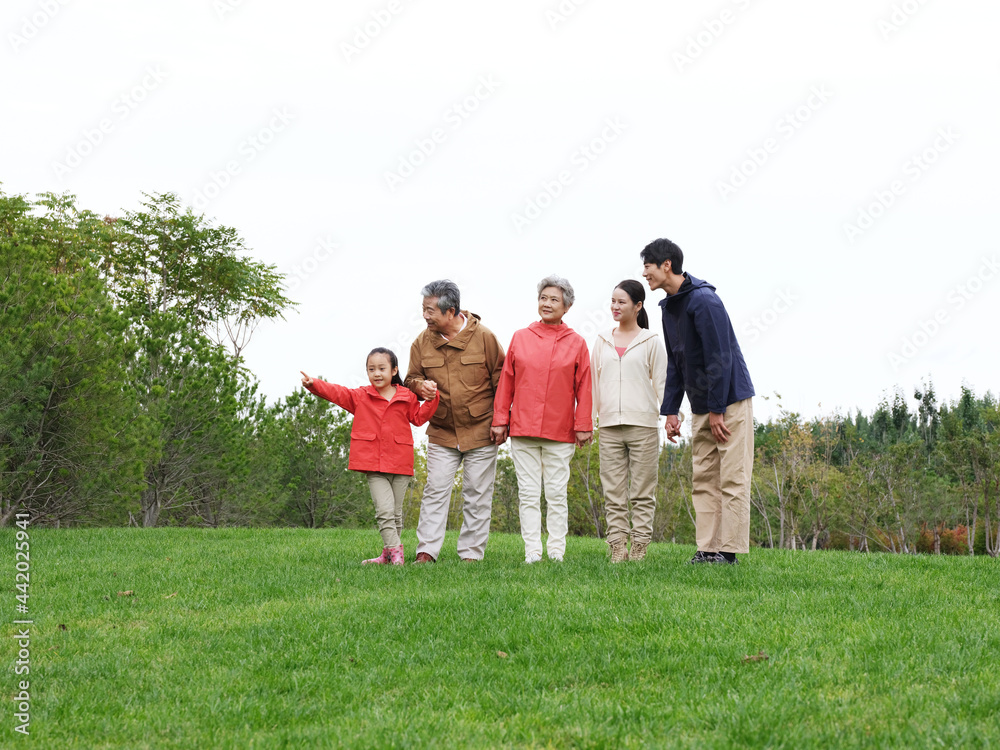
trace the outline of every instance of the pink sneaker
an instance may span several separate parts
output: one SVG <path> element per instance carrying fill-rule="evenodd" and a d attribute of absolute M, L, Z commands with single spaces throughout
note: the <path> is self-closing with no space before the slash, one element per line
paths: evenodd
<path fill-rule="evenodd" d="M 380 556 L 362 561 L 361 565 L 372 564 L 388 564 L 390 561 L 390 553 L 391 551 L 389 547 L 384 547 Z"/>
<path fill-rule="evenodd" d="M 386 548 L 392 565 L 397 565 L 401 566 L 404 565 L 404 548 L 401 543 L 398 547 Z"/>

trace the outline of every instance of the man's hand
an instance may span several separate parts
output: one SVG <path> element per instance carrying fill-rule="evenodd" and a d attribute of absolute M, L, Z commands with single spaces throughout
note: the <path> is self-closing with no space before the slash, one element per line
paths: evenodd
<path fill-rule="evenodd" d="M 425 380 L 420 383 L 417 389 L 417 394 L 421 400 L 429 400 L 433 399 L 437 391 L 437 386 L 435 381 Z"/>
<path fill-rule="evenodd" d="M 681 421 L 675 413 L 674 415 L 668 415 L 666 421 L 665 426 L 668 442 L 675 443 L 677 442 L 676 438 L 680 435 L 680 429 Z"/>
<path fill-rule="evenodd" d="M 491 426 L 491 441 L 498 446 L 503 444 L 506 440 L 508 435 L 508 426 L 504 425 L 499 426 Z"/>
<path fill-rule="evenodd" d="M 709 421 L 713 437 L 719 443 L 726 443 L 731 435 L 731 432 L 726 425 L 724 419 L 724 413 L 718 413 L 710 412 L 709 417 Z"/>
<path fill-rule="evenodd" d="M 576 440 L 576 444 L 578 447 L 582 447 L 592 441 L 593 432 L 591 431 L 582 432 L 578 430 L 575 434 Z"/>
<path fill-rule="evenodd" d="M 301 381 L 302 385 L 307 387 L 312 386 L 313 382 L 312 378 L 302 371 L 300 371 L 303 377 Z"/>

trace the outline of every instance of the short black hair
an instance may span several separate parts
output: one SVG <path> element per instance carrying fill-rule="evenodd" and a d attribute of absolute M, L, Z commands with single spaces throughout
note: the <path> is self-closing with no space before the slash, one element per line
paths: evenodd
<path fill-rule="evenodd" d="M 648 244 L 640 253 L 643 263 L 650 263 L 660 266 L 667 260 L 671 261 L 671 269 L 674 274 L 682 274 L 683 258 L 683 253 L 679 246 L 667 238 L 660 238 Z"/>

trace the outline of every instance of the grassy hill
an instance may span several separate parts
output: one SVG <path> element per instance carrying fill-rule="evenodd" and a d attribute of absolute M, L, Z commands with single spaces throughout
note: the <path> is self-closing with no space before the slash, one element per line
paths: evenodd
<path fill-rule="evenodd" d="M 995 559 L 757 550 L 733 566 L 687 566 L 693 547 L 653 544 L 646 562 L 610 566 L 601 541 L 570 537 L 565 562 L 524 566 L 520 537 L 494 534 L 483 564 L 459 563 L 451 533 L 438 564 L 397 568 L 358 565 L 379 549 L 375 530 L 31 530 L 31 738 L 18 736 L 8 708 L 0 745 L 63 748 L 538 747 L 1000 747 L 1000 561 Z M 2 530 L 7 576 L 7 623 L 24 616 L 15 614 L 13 530 Z M 7 636 L 1 651 L 6 664 L 14 665 L 18 646 Z M 15 697 L 18 678 L 7 667 L 5 694 Z M 416 537 L 406 532 L 407 558 L 413 560 Z"/>

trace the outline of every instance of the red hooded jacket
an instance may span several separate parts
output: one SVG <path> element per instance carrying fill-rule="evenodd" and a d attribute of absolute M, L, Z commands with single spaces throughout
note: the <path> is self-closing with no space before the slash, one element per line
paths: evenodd
<path fill-rule="evenodd" d="M 515 332 L 508 349 L 495 396 L 493 426 L 509 425 L 509 435 L 513 437 L 539 437 L 561 442 L 575 443 L 577 432 L 589 432 L 593 430 L 590 358 L 585 340 L 565 324 L 551 325 L 536 321 L 528 327 Z"/>
<path fill-rule="evenodd" d="M 420 426 L 427 422 L 437 409 L 440 393 L 421 405 L 416 395 L 407 388 L 397 385 L 395 395 L 388 402 L 372 385 L 353 389 L 314 378 L 312 385 L 307 387 L 312 393 L 336 404 L 354 415 L 352 427 L 348 468 L 355 471 L 413 475 L 414 445 L 410 424 Z"/>

